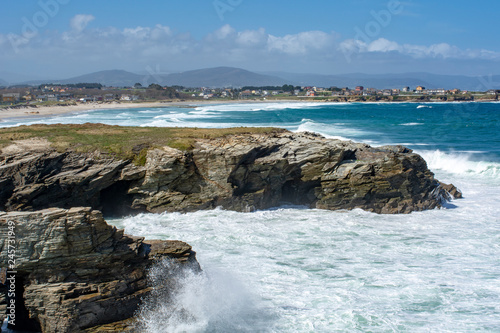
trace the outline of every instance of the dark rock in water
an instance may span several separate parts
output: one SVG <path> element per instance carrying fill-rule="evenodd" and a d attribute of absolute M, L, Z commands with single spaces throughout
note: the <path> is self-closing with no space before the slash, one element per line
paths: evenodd
<path fill-rule="evenodd" d="M 169 147 L 157 148 L 137 147 L 145 156 L 145 166 L 138 166 L 127 160 L 121 160 L 108 154 L 96 153 L 60 152 L 51 147 L 49 143 L 34 145 L 18 141 L 3 149 L 0 158 L 0 209 L 9 210 L 35 210 L 53 207 L 89 206 L 102 210 L 105 215 L 123 215 L 135 212 L 192 211 L 220 206 L 226 209 L 241 211 L 264 209 L 290 203 L 331 210 L 360 208 L 378 213 L 406 213 L 439 207 L 443 198 L 442 188 L 420 156 L 401 146 L 371 147 L 365 144 L 323 138 L 316 133 L 278 133 L 230 135 L 213 139 L 195 139 L 191 150 L 183 151 Z"/>
<path fill-rule="evenodd" d="M 454 199 L 458 199 L 463 198 L 462 192 L 452 184 L 447 184 L 440 182 L 441 188 L 443 189 L 451 195 Z"/>
<path fill-rule="evenodd" d="M 0 213 L 0 240 L 1 256 L 0 267 L 8 267 L 8 225 L 14 225 L 16 244 L 15 268 L 16 294 L 16 329 L 22 323 L 45 332 L 77 332 L 97 326 L 107 324 L 108 328 L 116 327 L 114 331 L 123 331 L 131 324 L 131 320 L 142 299 L 150 293 L 151 289 L 147 282 L 147 269 L 156 262 L 168 257 L 184 266 L 199 270 L 194 253 L 188 244 L 178 241 L 146 241 L 142 238 L 124 235 L 122 230 L 118 230 L 105 222 L 100 212 L 86 208 L 73 208 L 68 210 L 53 208 L 35 212 L 20 212 Z M 5 312 L 7 295 L 2 292 L 0 299 L 2 317 Z M 96 328 L 89 331 L 97 332 L 106 330 Z"/>

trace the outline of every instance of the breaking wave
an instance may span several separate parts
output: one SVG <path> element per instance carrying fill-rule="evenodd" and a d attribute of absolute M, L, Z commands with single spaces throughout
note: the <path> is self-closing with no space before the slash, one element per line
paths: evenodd
<path fill-rule="evenodd" d="M 500 163 L 488 161 L 479 161 L 473 159 L 473 153 L 450 153 L 437 150 L 431 151 L 424 150 L 415 152 L 421 155 L 426 161 L 431 170 L 438 170 L 457 175 L 469 175 L 500 179 Z"/>
<path fill-rule="evenodd" d="M 334 105 L 349 104 L 347 103 L 323 103 L 301 102 L 276 102 L 274 103 L 256 103 L 220 104 L 205 106 L 196 107 L 195 110 L 198 111 L 208 111 L 225 112 L 244 111 L 248 112 L 251 111 L 273 111 L 289 109 L 305 109 L 312 108 L 321 107 L 325 105 Z"/>
<path fill-rule="evenodd" d="M 144 300 L 138 312 L 138 330 L 145 333 L 154 332 L 176 333 L 187 332 L 256 332 L 254 331 L 265 332 L 272 317 L 269 312 L 258 308 L 255 304 L 252 295 L 233 277 L 226 273 L 215 271 L 199 271 L 184 267 L 170 260 L 163 260 L 150 269 L 148 279 L 153 289 L 149 297 Z"/>

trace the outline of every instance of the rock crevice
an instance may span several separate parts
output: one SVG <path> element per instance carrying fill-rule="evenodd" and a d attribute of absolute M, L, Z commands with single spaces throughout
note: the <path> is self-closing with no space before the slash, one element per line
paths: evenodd
<path fill-rule="evenodd" d="M 9 223 L 15 225 L 16 247 L 15 277 L 16 283 L 16 329 L 38 328 L 43 332 L 77 332 L 96 326 L 124 320 L 131 318 L 140 305 L 142 299 L 148 296 L 152 288 L 147 282 L 147 270 L 159 260 L 168 258 L 193 269 L 200 270 L 194 253 L 188 244 L 178 241 L 145 240 L 139 237 L 127 236 L 120 230 L 107 224 L 99 211 L 83 208 L 61 209 L 53 208 L 35 212 L 20 212 L 0 213 L 0 230 L 1 268 L 5 272 L 8 265 L 8 238 L 7 232 Z M 5 286 L 0 298 L 0 311 L 2 317 L 5 313 L 8 295 Z M 19 327 L 23 324 L 30 327 Z"/>
<path fill-rule="evenodd" d="M 454 187 L 444 187 L 436 180 L 423 159 L 409 149 L 399 146 L 371 147 L 365 144 L 329 139 L 310 133 L 285 133 L 229 135 L 221 138 L 195 140 L 192 150 L 184 151 L 168 147 L 150 148 L 147 152 L 145 165 L 141 166 L 111 156 L 70 151 L 60 153 L 49 147 L 32 149 L 4 149 L 0 156 L 0 201 L 0 208 L 8 211 L 44 209 L 48 207 L 70 208 L 76 206 L 87 206 L 104 211 L 108 215 L 122 215 L 135 212 L 191 211 L 218 207 L 240 211 L 248 211 L 278 206 L 286 202 L 331 210 L 360 208 L 378 213 L 405 213 L 439 207 L 448 192 L 458 193 Z"/>

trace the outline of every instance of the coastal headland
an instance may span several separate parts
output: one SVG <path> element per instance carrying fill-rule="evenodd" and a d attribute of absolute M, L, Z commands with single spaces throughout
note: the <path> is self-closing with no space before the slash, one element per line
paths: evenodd
<path fill-rule="evenodd" d="M 371 147 L 365 144 L 326 138 L 314 133 L 296 133 L 274 128 L 234 128 L 220 129 L 120 127 L 99 124 L 65 125 L 24 126 L 0 129 L 0 211 L 2 249 L 8 249 L 11 237 L 16 247 L 15 273 L 8 271 L 9 251 L 2 251 L 1 260 L 3 290 L 0 297 L 0 309 L 5 310 L 14 300 L 15 319 L 43 332 L 113 332 L 133 330 L 137 323 L 134 318 L 141 303 L 152 292 L 147 280 L 147 270 L 159 260 L 168 259 L 197 270 L 199 266 L 189 245 L 179 241 L 146 241 L 141 238 L 129 236 L 105 223 L 100 210 L 107 216 L 120 216 L 143 212 L 183 212 L 217 208 L 247 212 L 289 204 L 332 210 L 359 208 L 380 214 L 398 214 L 437 208 L 452 197 L 458 198 L 462 195 L 454 186 L 439 183 L 420 156 L 401 146 Z M 8 297 L 9 279 L 13 273 L 15 297 Z M 162 288 L 170 288 L 167 279 Z"/>
<path fill-rule="evenodd" d="M 8 211 L 45 209 L 49 207 L 70 208 L 76 206 L 90 206 L 107 214 L 120 215 L 137 212 L 190 211 L 220 207 L 231 210 L 246 211 L 271 208 L 286 203 L 331 210 L 360 208 L 378 213 L 405 213 L 439 207 L 446 193 L 420 156 L 401 146 L 387 146 L 375 148 L 365 144 L 326 138 L 313 133 L 292 133 L 283 129 L 269 128 L 196 129 L 190 128 L 144 128 L 111 126 L 99 124 L 77 125 L 37 125 L 0 129 L 0 209 Z"/>

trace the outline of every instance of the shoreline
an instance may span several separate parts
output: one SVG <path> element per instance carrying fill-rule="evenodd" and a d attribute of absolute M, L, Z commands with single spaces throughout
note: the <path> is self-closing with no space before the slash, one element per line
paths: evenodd
<path fill-rule="evenodd" d="M 67 105 L 62 106 L 58 105 L 50 106 L 22 106 L 18 108 L 8 108 L 0 109 L 0 120 L 6 120 L 24 118 L 28 118 L 43 117 L 89 111 L 128 108 L 153 107 L 163 107 L 168 105 L 172 105 L 171 103 L 157 102 L 131 103 L 119 103 L 115 102 L 113 103 L 91 103 Z"/>
<path fill-rule="evenodd" d="M 62 106 L 58 105 L 50 106 L 39 106 L 31 105 L 12 108 L 8 107 L 4 108 L 0 108 L 0 122 L 15 119 L 45 117 L 98 110 L 128 109 L 129 108 L 157 108 L 173 106 L 178 107 L 193 105 L 226 104 L 274 103 L 298 103 L 337 104 L 354 103 L 379 104 L 383 103 L 392 104 L 392 103 L 399 104 L 413 103 L 417 104 L 452 103 L 493 103 L 498 101 L 487 100 L 483 101 L 388 101 L 362 101 L 344 102 L 309 100 L 262 100 L 230 100 L 226 101 L 218 100 L 196 100 L 174 101 L 142 102 L 127 102 L 123 103 L 119 102 L 107 103 L 92 103 L 68 105 Z"/>
<path fill-rule="evenodd" d="M 183 101 L 169 101 L 147 102 L 132 102 L 92 103 L 78 104 L 59 106 L 61 105 L 47 106 L 38 106 L 34 105 L 20 106 L 13 108 L 8 107 L 0 108 L 0 121 L 5 120 L 45 117 L 82 112 L 98 110 L 109 110 L 135 108 L 159 108 L 172 106 L 175 107 L 185 107 L 191 105 L 227 104 L 267 103 L 295 102 L 299 103 L 304 101 L 288 100 L 278 100 L 274 101 L 260 100 L 233 100 L 229 101 L 211 100 L 185 100 Z"/>

